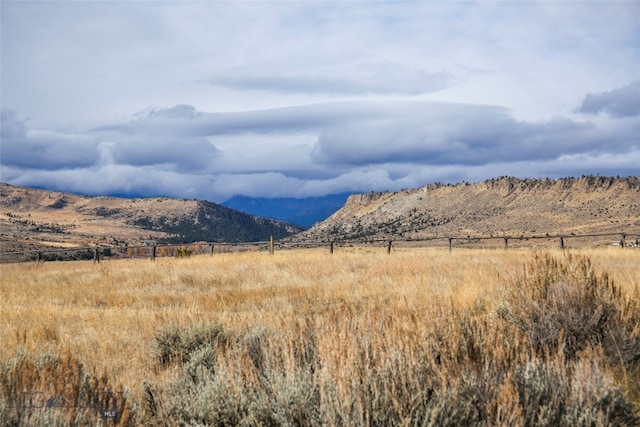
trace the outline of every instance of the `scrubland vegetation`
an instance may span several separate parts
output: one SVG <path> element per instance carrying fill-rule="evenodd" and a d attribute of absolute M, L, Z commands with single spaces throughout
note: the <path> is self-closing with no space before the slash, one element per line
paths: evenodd
<path fill-rule="evenodd" d="M 331 255 L 325 250 L 230 253 L 191 257 L 91 262 L 54 262 L 1 265 L 0 292 L 0 425 L 401 425 L 624 426 L 640 424 L 640 253 L 633 249 L 608 248 L 576 251 L 487 250 L 397 249 L 390 255 L 379 249 L 342 249 Z"/>

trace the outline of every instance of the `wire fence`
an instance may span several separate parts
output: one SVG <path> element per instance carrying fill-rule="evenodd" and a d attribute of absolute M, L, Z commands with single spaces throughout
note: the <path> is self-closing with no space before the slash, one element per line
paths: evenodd
<path fill-rule="evenodd" d="M 213 255 L 217 253 L 251 251 L 268 251 L 272 254 L 279 250 L 307 248 L 326 248 L 329 253 L 345 248 L 381 248 L 390 254 L 395 250 L 434 247 L 445 247 L 449 250 L 469 248 L 504 249 L 526 247 L 556 247 L 564 250 L 573 247 L 596 246 L 608 245 L 623 248 L 640 248 L 640 230 L 630 232 L 621 232 L 559 235 L 551 236 L 547 234 L 543 235 L 461 236 L 436 236 L 417 239 L 406 239 L 398 238 L 376 239 L 304 241 L 296 242 L 289 239 L 247 242 L 199 242 L 184 244 L 148 244 L 124 246 L 91 246 L 67 248 L 45 248 L 22 251 L 10 251 L 0 252 L 0 263 L 39 261 L 88 260 L 96 262 L 106 259 L 147 258 L 154 260 L 158 257 L 173 257 L 180 258 L 206 254 Z"/>

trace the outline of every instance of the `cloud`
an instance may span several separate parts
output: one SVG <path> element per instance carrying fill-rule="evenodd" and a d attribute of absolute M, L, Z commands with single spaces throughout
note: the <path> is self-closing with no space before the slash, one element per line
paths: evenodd
<path fill-rule="evenodd" d="M 0 123 L 0 135 L 3 140 L 7 140 L 24 139 L 26 135 L 24 121 L 20 119 L 16 111 L 3 108 L 0 113 L 1 122 Z"/>
<path fill-rule="evenodd" d="M 489 106 L 422 102 L 390 106 L 388 116 L 382 120 L 364 120 L 325 129 L 320 135 L 313 151 L 313 160 L 323 164 L 356 165 L 394 163 L 418 163 L 426 165 L 457 164 L 462 165 L 480 165 L 498 162 L 553 159 L 565 154 L 607 150 L 593 125 L 560 118 L 531 123 L 516 121 L 505 109 Z M 614 150 L 626 151 L 632 142 L 622 141 Z"/>
<path fill-rule="evenodd" d="M 357 70 L 332 70 L 328 72 L 308 74 L 304 71 L 296 73 L 288 72 L 270 75 L 221 76 L 210 79 L 209 84 L 239 90 L 259 90 L 290 94 L 294 93 L 340 95 L 350 96 L 357 95 L 418 95 L 442 90 L 450 85 L 452 79 L 449 74 L 441 72 L 431 72 L 415 67 L 407 67 L 399 64 L 389 63 L 361 64 Z"/>
<path fill-rule="evenodd" d="M 577 121 L 562 117 L 533 122 L 516 120 L 508 109 L 495 106 L 426 101 L 346 101 L 251 111 L 220 113 L 200 112 L 194 106 L 181 105 L 136 113 L 133 121 L 100 127 L 98 133 L 105 132 L 116 140 L 121 139 L 168 141 L 161 150 L 179 158 L 181 154 L 171 149 L 171 141 L 208 140 L 214 150 L 201 170 L 215 182 L 215 198 L 234 194 L 305 197 L 331 191 L 367 191 L 368 187 L 378 189 L 419 186 L 429 177 L 442 181 L 467 178 L 466 171 L 501 171 L 501 175 L 512 169 L 516 173 L 527 170 L 522 164 L 547 166 L 569 156 L 585 156 L 592 158 L 606 154 L 615 155 L 637 151 L 640 120 L 630 119 L 611 124 Z M 135 154 L 121 148 L 124 159 L 145 158 L 143 153 Z M 434 173 L 425 174 L 425 167 Z M 116 163 L 124 163 L 115 156 Z"/>
<path fill-rule="evenodd" d="M 359 166 L 340 171 L 329 177 L 297 178 L 280 172 L 203 174 L 162 170 L 152 166 L 136 166 L 109 164 L 98 167 L 74 170 L 24 170 L 9 166 L 3 169 L 3 173 L 13 184 L 43 187 L 63 191 L 69 191 L 94 195 L 112 194 L 138 196 L 166 196 L 180 198 L 196 198 L 222 202 L 238 194 L 257 197 L 306 197 L 349 192 L 396 191 L 405 188 L 416 188 L 431 182 L 459 182 L 463 180 L 474 182 L 502 175 L 525 177 L 548 177 L 555 178 L 588 174 L 635 176 L 640 173 L 640 149 L 636 148 L 624 153 L 614 154 L 607 153 L 563 155 L 556 159 L 509 162 L 497 162 L 475 165 L 400 163 Z"/>
<path fill-rule="evenodd" d="M 107 164 L 138 166 L 154 166 L 165 170 L 198 172 L 207 169 L 219 154 L 219 150 L 205 138 L 176 135 L 97 135 L 93 133 L 72 133 L 57 131 L 28 129 L 14 110 L 2 110 L 2 135 L 1 156 L 3 165 L 34 169 L 53 170 L 89 168 Z M 188 110 L 179 106 L 160 116 L 174 119 L 188 117 Z M 151 114 L 159 115 L 155 111 Z"/>
<path fill-rule="evenodd" d="M 69 134 L 53 131 L 28 130 L 16 111 L 6 109 L 2 109 L 2 143 L 0 148 L 2 164 L 27 168 L 32 168 L 49 170 L 64 169 L 72 169 L 92 166 L 98 159 L 97 147 L 98 141 L 90 136 L 79 134 Z"/>
<path fill-rule="evenodd" d="M 582 113 L 597 114 L 602 112 L 614 117 L 627 117 L 640 116 L 640 78 L 625 86 L 601 93 L 589 94 L 584 98 L 578 111 Z"/>
<path fill-rule="evenodd" d="M 144 136 L 125 136 L 117 139 L 110 147 L 111 152 L 110 156 L 115 164 L 138 166 L 161 166 L 171 170 L 186 172 L 195 172 L 208 170 L 213 161 L 220 155 L 220 151 L 204 137 L 185 137 L 168 135 L 148 137 Z"/>
<path fill-rule="evenodd" d="M 148 109 L 145 111 L 134 114 L 135 117 L 142 118 L 157 118 L 180 119 L 193 119 L 202 114 L 198 113 L 195 107 L 191 105 L 179 104 L 172 107 Z"/>
<path fill-rule="evenodd" d="M 591 123 L 559 118 L 530 123 L 515 120 L 506 109 L 494 106 L 422 101 L 374 101 L 370 102 L 337 102 L 264 110 L 227 113 L 206 113 L 197 111 L 195 107 L 183 105 L 136 114 L 135 121 L 100 127 L 98 131 L 111 133 L 114 138 L 129 138 L 135 141 L 147 138 L 160 146 L 158 152 L 179 159 L 189 153 L 210 148 L 193 159 L 208 159 L 214 171 L 216 164 L 227 170 L 241 164 L 255 168 L 237 172 L 268 172 L 270 168 L 286 167 L 290 172 L 296 169 L 324 173 L 328 170 L 364 165 L 418 162 L 427 165 L 452 164 L 479 165 L 493 162 L 550 159 L 566 154 L 603 150 L 602 142 Z M 146 157 L 134 144 L 126 143 L 120 148 L 121 164 L 127 159 L 152 162 L 157 155 L 151 150 Z M 226 148 L 218 149 L 211 144 L 193 145 L 208 138 L 215 142 L 220 139 Z M 620 141 L 613 150 L 623 151 L 629 147 L 629 141 Z M 180 149 L 172 149 L 171 138 L 177 141 L 185 140 Z M 299 144 L 285 143 L 283 135 L 294 141 L 299 137 Z M 293 159 L 287 167 L 281 159 L 289 156 Z"/>
<path fill-rule="evenodd" d="M 159 169 L 152 166 L 136 166 L 112 164 L 106 164 L 95 167 L 72 170 L 67 169 L 57 170 L 24 170 L 9 166 L 2 171 L 7 176 L 8 181 L 16 185 L 33 186 L 60 191 L 91 195 L 126 195 L 135 197 L 144 196 L 164 196 L 180 198 L 211 198 L 213 194 L 207 189 L 211 184 L 209 180 L 199 175 Z"/>
<path fill-rule="evenodd" d="M 384 114 L 384 108 L 377 107 L 377 103 L 358 102 L 316 104 L 252 111 L 217 113 L 194 112 L 185 117 L 172 113 L 175 109 L 192 111 L 193 106 L 179 106 L 135 114 L 135 119 L 128 122 L 101 126 L 94 129 L 96 131 L 110 131 L 122 133 L 152 135 L 210 136 L 249 133 L 259 134 L 264 133 L 290 133 L 321 129 L 327 126 L 346 122 L 365 116 L 371 118 Z"/>

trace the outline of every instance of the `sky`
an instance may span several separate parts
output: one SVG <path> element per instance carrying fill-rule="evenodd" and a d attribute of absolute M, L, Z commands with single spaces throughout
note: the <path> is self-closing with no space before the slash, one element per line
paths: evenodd
<path fill-rule="evenodd" d="M 594 174 L 609 176 L 640 174 L 640 1 L 503 1 L 499 2 L 389 1 L 1 1 L 0 5 L 1 41 L 1 182 L 93 195 L 164 196 L 222 202 L 234 196 L 305 198 L 345 192 L 395 191 L 436 182 L 474 182 L 502 176 L 553 178 Z"/>

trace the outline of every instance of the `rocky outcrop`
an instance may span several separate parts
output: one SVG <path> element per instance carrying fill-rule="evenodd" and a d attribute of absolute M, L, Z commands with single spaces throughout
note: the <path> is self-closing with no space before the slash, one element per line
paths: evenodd
<path fill-rule="evenodd" d="M 465 182 L 457 184 L 430 184 L 418 189 L 390 192 L 352 195 L 343 208 L 311 229 L 295 236 L 295 240 L 414 239 L 446 235 L 533 235 L 608 232 L 633 229 L 640 230 L 640 177 L 617 178 L 594 176 L 584 176 L 579 178 L 545 179 L 523 179 L 511 177 L 502 177 L 472 184 Z"/>

